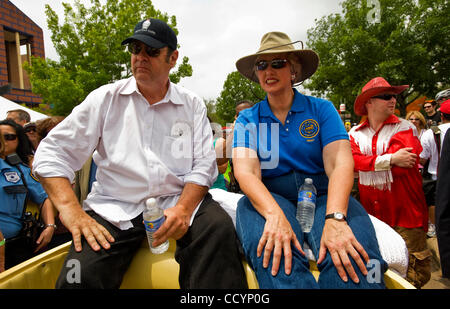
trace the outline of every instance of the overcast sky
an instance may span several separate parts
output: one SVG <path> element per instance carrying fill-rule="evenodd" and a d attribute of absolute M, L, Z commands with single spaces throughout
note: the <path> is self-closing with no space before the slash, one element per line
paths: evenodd
<path fill-rule="evenodd" d="M 281 31 L 287 33 L 293 41 L 300 40 L 306 42 L 308 29 L 312 28 L 315 24 L 315 20 L 327 15 L 342 11 L 338 0 L 221 0 L 152 0 L 153 6 L 161 11 L 177 17 L 178 38 L 180 57 L 187 56 L 193 68 L 193 73 L 192 77 L 182 79 L 180 84 L 193 91 L 205 99 L 214 99 L 219 96 L 226 78 L 229 73 L 236 70 L 235 63 L 239 58 L 257 52 L 262 35 L 271 31 Z M 74 0 L 9 0 L 43 29 L 46 57 L 58 61 L 58 56 L 53 46 L 47 26 L 45 11 L 45 4 L 49 4 L 52 9 L 56 11 L 62 21 L 64 16 L 62 2 L 73 4 Z M 80 1 L 89 6 L 90 0 Z"/>

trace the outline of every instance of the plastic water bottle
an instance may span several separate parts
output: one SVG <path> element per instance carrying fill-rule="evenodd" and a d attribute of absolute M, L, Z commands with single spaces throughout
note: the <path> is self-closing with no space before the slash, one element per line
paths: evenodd
<path fill-rule="evenodd" d="M 146 202 L 146 208 L 143 213 L 143 217 L 149 245 L 151 252 L 155 254 L 161 254 L 168 250 L 169 244 L 168 240 L 162 244 L 156 247 L 152 246 L 153 239 L 153 235 L 165 221 L 165 217 L 162 209 L 157 206 L 155 198 L 149 198 Z"/>
<path fill-rule="evenodd" d="M 297 210 L 296 217 L 300 224 L 304 233 L 309 233 L 312 227 L 314 220 L 316 201 L 317 191 L 315 187 L 311 178 L 306 178 L 302 186 L 300 187 L 298 195 Z"/>

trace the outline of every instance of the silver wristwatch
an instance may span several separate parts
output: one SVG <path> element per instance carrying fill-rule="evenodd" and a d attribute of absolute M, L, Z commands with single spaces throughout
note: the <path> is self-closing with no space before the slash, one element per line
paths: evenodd
<path fill-rule="evenodd" d="M 346 217 L 343 213 L 339 212 L 336 212 L 329 214 L 325 216 L 325 219 L 334 219 L 338 221 L 346 221 Z"/>

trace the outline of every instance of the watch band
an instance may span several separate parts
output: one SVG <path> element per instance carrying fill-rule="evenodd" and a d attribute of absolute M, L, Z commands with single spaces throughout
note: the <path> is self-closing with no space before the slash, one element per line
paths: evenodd
<path fill-rule="evenodd" d="M 335 212 L 330 214 L 329 214 L 325 216 L 325 220 L 328 219 L 334 219 L 340 221 L 346 221 L 346 217 L 343 213 L 339 212 Z"/>
<path fill-rule="evenodd" d="M 52 228 L 57 229 L 57 225 L 55 224 L 47 224 L 45 225 L 46 229 L 48 227 L 54 227 Z"/>

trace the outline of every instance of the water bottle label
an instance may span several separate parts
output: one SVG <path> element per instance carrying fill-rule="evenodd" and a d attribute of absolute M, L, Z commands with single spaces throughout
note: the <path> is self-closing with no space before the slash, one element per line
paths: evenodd
<path fill-rule="evenodd" d="M 316 196 L 313 192 L 309 191 L 301 191 L 299 192 L 298 201 L 307 201 L 315 204 L 316 202 Z"/>
<path fill-rule="evenodd" d="M 165 221 L 165 217 L 163 215 L 162 217 L 154 221 L 148 221 L 144 220 L 144 224 L 146 231 L 151 232 L 156 232 L 163 223 Z"/>

